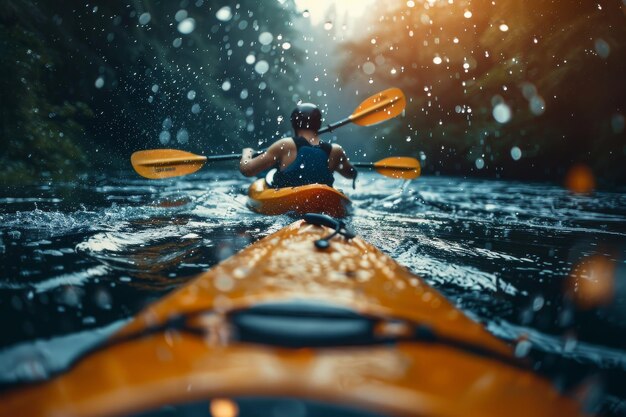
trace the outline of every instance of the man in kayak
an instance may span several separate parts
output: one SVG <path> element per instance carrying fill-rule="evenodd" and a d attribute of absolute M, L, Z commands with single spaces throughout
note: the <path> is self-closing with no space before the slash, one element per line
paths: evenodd
<path fill-rule="evenodd" d="M 320 140 L 317 133 L 321 126 L 322 116 L 321 112 L 315 104 L 306 103 L 296 106 L 291 115 L 291 122 L 295 133 L 294 138 L 283 138 L 271 145 L 267 150 L 257 157 L 253 157 L 255 151 L 251 148 L 243 149 L 240 164 L 240 172 L 247 177 L 254 176 L 273 167 L 266 179 L 269 185 L 276 188 L 300 186 L 317 183 L 332 186 L 334 181 L 333 172 L 337 172 L 348 179 L 356 179 L 357 171 L 350 163 L 341 146 L 324 142 Z"/>

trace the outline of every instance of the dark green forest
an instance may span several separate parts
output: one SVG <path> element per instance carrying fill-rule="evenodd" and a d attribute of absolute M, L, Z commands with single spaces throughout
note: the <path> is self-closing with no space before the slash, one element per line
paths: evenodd
<path fill-rule="evenodd" d="M 406 118 L 386 139 L 392 148 L 402 152 L 423 151 L 424 163 L 431 171 L 453 174 L 516 178 L 530 178 L 559 181 L 571 166 L 582 164 L 591 168 L 595 176 L 606 183 L 626 182 L 626 132 L 624 126 L 626 111 L 626 1 L 543 0 L 399 1 L 386 2 L 388 11 L 371 19 L 369 32 L 363 38 L 343 46 L 343 78 L 347 80 L 359 72 L 361 80 L 373 79 L 403 88 L 409 101 Z"/>
<path fill-rule="evenodd" d="M 252 145 L 259 146 L 257 139 L 272 140 L 288 129 L 279 122 L 286 109 L 291 109 L 298 84 L 294 69 L 303 58 L 302 52 L 290 47 L 289 40 L 295 36 L 291 23 L 295 8 L 291 1 L 259 3 L 253 0 L 244 0 L 230 6 L 214 1 L 101 1 L 96 3 L 20 0 L 7 0 L 0 5 L 0 51 L 2 55 L 0 85 L 3 98 L 0 104 L 2 147 L 0 159 L 4 168 L 0 175 L 2 182 L 23 182 L 46 178 L 71 180 L 88 168 L 127 167 L 129 154 L 136 150 L 163 146 L 210 153 L 221 153 Z"/>
<path fill-rule="evenodd" d="M 2 137 L 0 182 L 19 183 L 51 179 L 72 180 L 86 173 L 128 167 L 128 157 L 134 150 L 168 147 L 208 154 L 235 152 L 243 146 L 261 147 L 290 131 L 286 117 L 297 100 L 307 97 L 298 73 L 309 57 L 296 41 L 304 36 L 293 22 L 300 17 L 293 0 L 220 2 L 211 0 L 62 2 L 49 0 L 4 0 L 0 5 L 0 92 L 0 133 Z M 365 29 L 351 40 L 333 45 L 315 45 L 319 49 L 335 49 L 344 90 L 366 90 L 371 79 L 379 86 L 402 87 L 409 100 L 405 116 L 377 146 L 381 157 L 393 153 L 421 156 L 425 173 L 534 179 L 558 181 L 572 165 L 585 164 L 603 184 L 626 183 L 625 107 L 626 103 L 626 4 L 621 0 L 584 1 L 580 0 L 508 0 L 412 1 L 397 0 L 386 2 L 362 24 Z"/>

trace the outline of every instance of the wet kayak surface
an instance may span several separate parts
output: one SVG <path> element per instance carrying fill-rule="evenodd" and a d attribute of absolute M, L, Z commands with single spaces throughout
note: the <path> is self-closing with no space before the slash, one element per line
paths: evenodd
<path fill-rule="evenodd" d="M 626 189 L 575 196 L 557 185 L 431 177 L 403 183 L 364 172 L 355 191 L 347 180 L 336 182 L 353 201 L 354 213 L 346 220 L 356 233 L 426 280 L 470 316 L 484 324 L 491 332 L 514 345 L 517 356 L 528 356 L 538 371 L 550 377 L 561 390 L 587 389 L 590 408 L 618 416 L 626 409 L 626 389 L 620 382 L 626 378 Z M 250 180 L 227 170 L 207 170 L 188 177 L 159 181 L 144 180 L 131 173 L 114 174 L 81 184 L 60 184 L 0 189 L 0 311 L 4 324 L 0 339 L 0 383 L 42 379 L 68 362 L 79 349 L 107 336 L 145 306 L 244 247 L 294 221 L 290 216 L 261 216 L 248 210 L 246 192 Z M 586 286 L 584 280 L 591 280 L 596 286 Z M 580 291 L 592 291 L 581 299 Z"/>

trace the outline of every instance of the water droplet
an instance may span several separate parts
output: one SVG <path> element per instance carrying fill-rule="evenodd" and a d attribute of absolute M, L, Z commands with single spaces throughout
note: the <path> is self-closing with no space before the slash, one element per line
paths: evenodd
<path fill-rule="evenodd" d="M 464 17 L 468 19 L 472 17 L 472 12 L 468 10 L 467 9 L 464 13 Z"/>
<path fill-rule="evenodd" d="M 222 86 L 221 87 L 223 91 L 229 91 L 231 88 L 231 82 L 229 80 L 225 80 L 222 84 Z"/>
<path fill-rule="evenodd" d="M 151 88 L 151 89 L 153 93 L 157 93 L 159 89 L 159 86 L 156 84 L 154 84 Z"/>
<path fill-rule="evenodd" d="M 217 277 L 216 277 L 214 281 L 214 285 L 216 289 L 222 292 L 228 292 L 232 290 L 234 288 L 235 284 L 234 280 L 229 276 L 227 275 L 221 275 Z"/>
<path fill-rule="evenodd" d="M 225 6 L 221 8 L 216 12 L 216 18 L 221 21 L 226 22 L 232 19 L 232 11 L 230 7 L 229 6 Z"/>
<path fill-rule="evenodd" d="M 509 29 L 508 25 L 503 23 L 499 27 L 500 31 L 505 32 L 507 32 Z"/>
<path fill-rule="evenodd" d="M 597 54 L 604 59 L 608 58 L 608 57 L 610 53 L 610 45 L 604 40 L 600 38 L 596 40 L 594 44 Z"/>
<path fill-rule="evenodd" d="M 305 18 L 309 18 L 310 17 L 310 13 L 308 9 L 302 12 L 302 16 Z"/>
<path fill-rule="evenodd" d="M 332 29 L 333 27 L 333 23 L 330 21 L 326 21 L 324 24 L 324 29 L 328 31 Z"/>
<path fill-rule="evenodd" d="M 516 357 L 521 358 L 525 357 L 529 354 L 532 347 L 532 345 L 529 341 L 524 339 L 524 340 L 519 341 L 515 347 L 514 353 Z"/>
<path fill-rule="evenodd" d="M 502 124 L 509 122 L 512 116 L 511 108 L 506 104 L 502 102 L 494 106 L 492 113 L 493 116 L 496 121 Z"/>
<path fill-rule="evenodd" d="M 243 89 L 240 93 L 240 98 L 243 100 L 247 99 L 249 94 L 247 89 Z"/>
<path fill-rule="evenodd" d="M 196 24 L 195 20 L 192 18 L 186 18 L 179 23 L 177 28 L 179 32 L 185 35 L 192 33 L 195 30 Z"/>
<path fill-rule="evenodd" d="M 537 90 L 535 86 L 532 83 L 528 82 L 524 82 L 522 85 L 522 93 L 524 97 L 528 100 L 529 100 L 537 94 Z"/>
<path fill-rule="evenodd" d="M 196 95 L 196 94 L 195 90 L 189 90 L 187 94 L 187 98 L 190 100 L 191 100 L 195 99 Z"/>
<path fill-rule="evenodd" d="M 166 144 L 170 141 L 171 137 L 171 135 L 169 131 L 162 131 L 159 135 L 159 140 L 161 144 Z"/>
<path fill-rule="evenodd" d="M 73 286 L 68 286 L 64 288 L 59 301 L 65 305 L 75 307 L 79 305 L 81 300 L 82 294 L 82 290 L 77 288 Z"/>
<path fill-rule="evenodd" d="M 624 131 L 625 125 L 625 120 L 624 116 L 618 113 L 612 116 L 611 121 L 611 125 L 612 129 L 615 134 L 620 134 Z"/>
<path fill-rule="evenodd" d="M 481 158 L 477 158 L 475 161 L 475 165 L 477 169 L 483 169 L 485 165 L 485 163 L 483 159 Z"/>
<path fill-rule="evenodd" d="M 188 131 L 184 128 L 178 130 L 176 135 L 176 139 L 178 143 L 183 144 L 187 143 L 189 139 L 189 135 Z"/>
<path fill-rule="evenodd" d="M 233 272 L 233 277 L 240 280 L 246 278 L 249 274 L 251 271 L 249 267 L 245 266 L 240 266 L 242 267 L 237 267 Z"/>
<path fill-rule="evenodd" d="M 511 148 L 510 152 L 512 159 L 517 161 L 518 160 L 521 158 L 522 154 L 522 152 L 520 148 L 516 146 L 515 146 Z"/>
<path fill-rule="evenodd" d="M 151 19 L 151 17 L 150 13 L 147 13 L 147 12 L 140 15 L 138 20 L 140 25 L 145 25 L 149 23 Z"/>
<path fill-rule="evenodd" d="M 443 61 L 441 57 L 439 56 L 435 56 L 433 59 L 433 63 L 437 65 L 440 65 L 442 62 Z"/>
<path fill-rule="evenodd" d="M 102 309 L 108 310 L 111 309 L 112 305 L 112 300 L 111 296 L 108 291 L 102 288 L 96 292 L 95 297 L 95 302 L 98 307 Z"/>
<path fill-rule="evenodd" d="M 268 72 L 269 68 L 269 66 L 268 62 L 264 60 L 261 60 L 257 62 L 254 69 L 258 74 L 262 75 Z"/>
<path fill-rule="evenodd" d="M 182 38 L 178 37 L 180 38 L 175 38 L 172 43 L 172 44 L 175 48 L 179 48 L 182 44 Z"/>
<path fill-rule="evenodd" d="M 564 337 L 564 343 L 563 348 L 564 352 L 571 352 L 574 350 L 578 343 L 577 339 L 575 335 L 570 333 L 571 334 L 566 334 Z"/>
<path fill-rule="evenodd" d="M 196 103 L 192 105 L 191 112 L 194 114 L 198 114 L 201 110 L 200 104 Z"/>
<path fill-rule="evenodd" d="M 269 32 L 264 32 L 259 35 L 259 42 L 263 45 L 270 45 L 273 40 L 273 35 Z"/>
<path fill-rule="evenodd" d="M 96 79 L 94 84 L 96 88 L 100 89 L 101 88 L 104 86 L 104 78 L 101 76 Z"/>
<path fill-rule="evenodd" d="M 370 75 L 374 73 L 376 69 L 376 67 L 374 63 L 369 61 L 367 62 L 365 62 L 362 67 L 364 73 Z"/>
<path fill-rule="evenodd" d="M 250 65 L 256 62 L 256 57 L 252 54 L 246 55 L 245 62 Z"/>
<path fill-rule="evenodd" d="M 541 96 L 535 95 L 530 99 L 529 106 L 530 110 L 533 114 L 538 116 L 544 113 L 545 111 L 545 102 Z"/>
<path fill-rule="evenodd" d="M 177 11 L 174 17 L 177 22 L 181 22 L 183 20 L 188 17 L 188 13 L 185 9 L 181 9 Z"/>
<path fill-rule="evenodd" d="M 289 50 L 291 47 L 291 43 L 287 42 L 285 42 L 282 44 L 282 48 L 285 50 Z"/>
<path fill-rule="evenodd" d="M 170 117 L 167 117 L 163 120 L 162 125 L 163 129 L 170 129 L 172 126 L 173 125 L 172 120 Z"/>

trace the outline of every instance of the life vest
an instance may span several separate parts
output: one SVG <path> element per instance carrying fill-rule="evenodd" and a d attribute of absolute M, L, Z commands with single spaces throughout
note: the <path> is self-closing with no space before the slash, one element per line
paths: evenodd
<path fill-rule="evenodd" d="M 320 141 L 319 145 L 311 145 L 304 137 L 297 137 L 293 139 L 297 149 L 297 156 L 293 163 L 292 163 L 282 171 L 276 170 L 271 181 L 267 181 L 269 185 L 275 188 L 293 187 L 317 183 L 332 186 L 334 181 L 333 173 L 328 167 L 328 162 L 332 148 L 331 144 Z"/>

